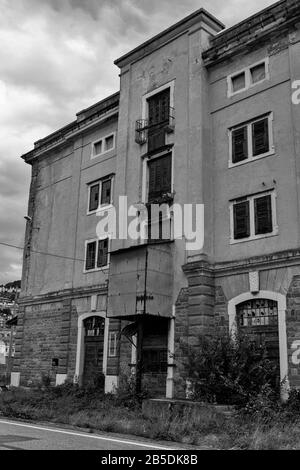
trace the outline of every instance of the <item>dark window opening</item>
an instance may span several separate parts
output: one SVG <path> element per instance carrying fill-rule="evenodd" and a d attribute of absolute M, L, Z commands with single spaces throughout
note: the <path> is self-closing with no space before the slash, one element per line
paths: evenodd
<path fill-rule="evenodd" d="M 100 187 L 100 183 L 98 183 L 91 186 L 90 185 L 89 204 L 89 211 L 93 211 L 98 209 L 99 201 L 99 195 Z"/>
<path fill-rule="evenodd" d="M 96 253 L 96 241 L 95 241 L 87 244 L 86 251 L 86 270 L 88 270 L 95 269 Z"/>
<path fill-rule="evenodd" d="M 269 121 L 267 117 L 263 119 L 252 124 L 252 132 L 253 152 L 253 156 L 257 156 L 269 152 L 270 148 L 269 143 L 269 127 L 268 123 Z"/>
<path fill-rule="evenodd" d="M 232 84 L 232 89 L 233 93 L 237 92 L 244 89 L 246 86 L 246 77 L 245 72 L 243 72 L 231 78 Z"/>
<path fill-rule="evenodd" d="M 99 240 L 98 243 L 98 247 L 97 266 L 98 268 L 101 267 L 107 266 L 108 262 L 108 239 L 104 239 L 106 240 Z"/>
<path fill-rule="evenodd" d="M 160 197 L 164 194 L 171 193 L 171 174 L 172 156 L 170 153 L 166 155 L 152 160 L 148 161 L 149 175 L 149 191 L 148 200 L 150 201 L 156 198 Z"/>
<path fill-rule="evenodd" d="M 158 149 L 165 145 L 165 127 L 169 124 L 170 108 L 170 90 L 169 88 L 155 95 L 148 99 L 148 119 L 149 123 L 148 138 L 148 152 Z"/>
<path fill-rule="evenodd" d="M 247 126 L 245 126 L 238 129 L 233 130 L 232 133 L 232 161 L 233 163 L 237 163 L 247 159 L 248 157 L 248 137 Z"/>
<path fill-rule="evenodd" d="M 234 239 L 241 239 L 246 238 L 250 236 L 250 220 L 249 201 L 246 201 L 234 204 L 233 208 L 234 230 Z"/>
<path fill-rule="evenodd" d="M 272 211 L 272 204 L 271 195 L 261 197 L 254 199 L 255 219 L 255 235 L 265 234 L 273 232 Z"/>
<path fill-rule="evenodd" d="M 111 178 L 103 181 L 102 180 L 101 195 L 101 205 L 106 205 L 111 203 L 111 192 L 112 182 Z"/>

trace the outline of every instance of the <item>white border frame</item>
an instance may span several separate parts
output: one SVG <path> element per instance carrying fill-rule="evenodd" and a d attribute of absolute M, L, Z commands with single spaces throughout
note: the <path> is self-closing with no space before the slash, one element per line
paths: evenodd
<path fill-rule="evenodd" d="M 97 238 L 93 239 L 85 240 L 85 244 L 84 263 L 84 268 L 83 270 L 84 274 L 92 273 L 95 272 L 102 271 L 109 268 L 110 260 L 110 254 L 111 238 L 108 236 L 103 239 Z M 108 252 L 107 265 L 105 266 L 100 267 L 96 267 L 92 269 L 87 270 L 86 267 L 86 263 L 87 245 L 90 243 L 96 242 L 97 244 L 96 249 L 96 253 L 95 266 L 97 266 L 98 252 L 98 243 L 99 241 L 103 241 L 104 239 L 108 239 Z"/>
<path fill-rule="evenodd" d="M 87 183 L 88 189 L 88 194 L 87 215 L 95 214 L 100 211 L 102 210 L 106 210 L 113 206 L 114 199 L 113 194 L 114 196 L 114 176 L 116 175 L 108 175 L 110 176 L 100 178 L 97 180 L 92 181 L 94 182 Z M 100 201 L 102 190 L 102 183 L 110 179 L 111 181 L 111 202 L 108 204 L 101 205 Z M 99 195 L 100 195 L 98 208 L 94 210 L 89 211 L 90 201 L 90 190 L 92 186 L 97 185 L 95 184 L 100 184 L 99 191 Z"/>
<path fill-rule="evenodd" d="M 259 117 L 246 122 L 246 123 L 232 127 L 228 129 L 229 145 L 229 154 L 228 167 L 232 168 L 261 159 L 262 158 L 276 154 L 275 153 L 275 148 L 273 130 L 274 113 L 270 112 Z M 268 118 L 269 147 L 269 151 L 259 155 L 253 156 L 252 128 L 252 125 L 264 119 L 264 118 Z M 247 127 L 247 136 L 248 158 L 240 162 L 234 163 L 232 162 L 233 152 L 232 139 L 232 135 L 233 131 L 243 128 L 243 127 Z"/>
<path fill-rule="evenodd" d="M 286 296 L 282 294 L 271 291 L 260 290 L 257 294 L 253 294 L 250 292 L 243 293 L 232 299 L 228 302 L 229 330 L 233 337 L 237 330 L 236 319 L 236 306 L 249 300 L 258 299 L 267 299 L 276 301 L 278 305 L 278 324 L 279 344 L 280 366 L 280 379 L 282 384 L 281 397 L 284 402 L 288 397 L 289 384 L 288 375 L 288 354 L 287 343 L 286 320 Z"/>
<path fill-rule="evenodd" d="M 96 140 L 91 143 L 91 159 L 93 159 L 103 155 L 114 150 L 116 147 L 116 131 L 114 131 Z M 95 145 L 101 142 L 102 142 L 102 149 L 104 148 L 106 139 L 110 137 L 113 137 L 113 147 L 107 150 L 102 150 L 101 153 L 95 154 Z"/>
<path fill-rule="evenodd" d="M 227 76 L 227 97 L 230 98 L 240 93 L 244 92 L 265 81 L 270 79 L 269 60 L 269 56 L 259 61 L 234 73 Z M 257 82 L 253 83 L 251 79 L 251 69 L 259 65 L 265 63 L 265 78 Z M 245 74 L 245 87 L 241 89 L 234 92 L 232 85 L 232 79 L 243 73 Z"/>
<path fill-rule="evenodd" d="M 107 363 L 107 350 L 108 340 L 109 322 L 109 318 L 107 318 L 105 310 L 98 312 L 90 312 L 79 315 L 77 324 L 78 332 L 77 337 L 77 341 L 76 360 L 75 371 L 74 382 L 79 382 L 81 385 L 82 380 L 84 361 L 84 320 L 91 317 L 102 317 L 105 321 L 104 334 L 103 355 L 103 359 L 102 372 L 106 377 Z"/>
<path fill-rule="evenodd" d="M 232 245 L 249 241 L 262 239 L 270 237 L 277 236 L 279 231 L 277 220 L 277 216 L 276 203 L 277 195 L 275 190 L 270 190 L 252 195 L 239 198 L 230 202 L 229 210 L 230 212 L 230 244 Z M 273 231 L 269 233 L 259 235 L 255 235 L 255 223 L 254 204 L 254 200 L 261 197 L 268 196 L 266 195 L 271 195 L 272 219 Z M 233 209 L 234 205 L 240 202 L 245 202 L 249 201 L 249 206 L 250 232 L 250 236 L 246 238 L 238 239 L 234 239 L 234 222 Z"/>

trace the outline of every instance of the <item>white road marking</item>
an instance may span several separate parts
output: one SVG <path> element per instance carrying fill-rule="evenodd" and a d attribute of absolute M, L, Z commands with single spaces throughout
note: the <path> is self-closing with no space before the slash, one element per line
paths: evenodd
<path fill-rule="evenodd" d="M 119 439 L 114 438 L 104 437 L 97 435 L 73 432 L 59 429 L 49 428 L 45 427 L 19 423 L 8 421 L 0 420 L 0 424 L 4 424 L 22 427 L 52 432 L 70 435 L 81 437 L 90 438 L 107 441 L 124 444 L 130 444 L 136 446 L 159 450 L 179 450 L 174 448 L 168 447 L 164 447 L 156 445 L 152 445 L 145 443 L 141 442 L 137 442 Z"/>

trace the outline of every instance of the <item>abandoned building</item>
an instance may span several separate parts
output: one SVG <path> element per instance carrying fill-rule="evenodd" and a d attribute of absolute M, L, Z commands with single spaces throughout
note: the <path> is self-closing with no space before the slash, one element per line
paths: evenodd
<path fill-rule="evenodd" d="M 292 101 L 293 83 L 300 79 L 300 5 L 298 0 L 282 0 L 228 29 L 204 9 L 200 9 L 115 61 L 120 71 L 120 91 L 78 113 L 75 121 L 36 143 L 33 150 L 21 157 L 32 167 L 32 173 L 15 353 L 11 383 L 16 386 L 32 384 L 47 373 L 54 384 L 62 384 L 66 379 L 85 384 L 99 376 L 104 377 L 105 392 L 110 392 L 117 386 L 121 374 L 134 373 L 141 366 L 142 378 L 150 382 L 153 396 L 176 397 L 177 349 L 180 338 L 196 344 L 198 337 L 221 329 L 246 328 L 264 341 L 271 357 L 279 362 L 280 378 L 293 387 L 300 386 L 300 106 Z M 168 204 L 204 204 L 204 244 L 197 250 L 188 250 L 186 239 L 173 237 L 172 217 L 159 219 L 159 226 L 167 220 L 169 236 L 140 241 L 124 237 L 100 238 L 96 232 L 100 211 L 117 204 L 120 196 L 127 196 L 129 205 L 162 201 Z"/>

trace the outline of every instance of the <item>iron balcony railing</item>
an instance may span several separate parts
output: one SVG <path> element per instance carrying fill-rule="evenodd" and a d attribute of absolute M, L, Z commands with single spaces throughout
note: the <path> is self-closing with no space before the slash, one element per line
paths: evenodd
<path fill-rule="evenodd" d="M 148 119 L 140 119 L 136 121 L 135 134 L 135 142 L 141 145 L 145 144 L 148 140 L 149 136 L 154 136 L 162 132 L 162 129 L 166 133 L 170 133 L 174 132 L 175 124 L 175 109 L 169 106 L 169 112 L 167 117 L 163 119 L 159 120 L 152 119 L 151 121 Z"/>

